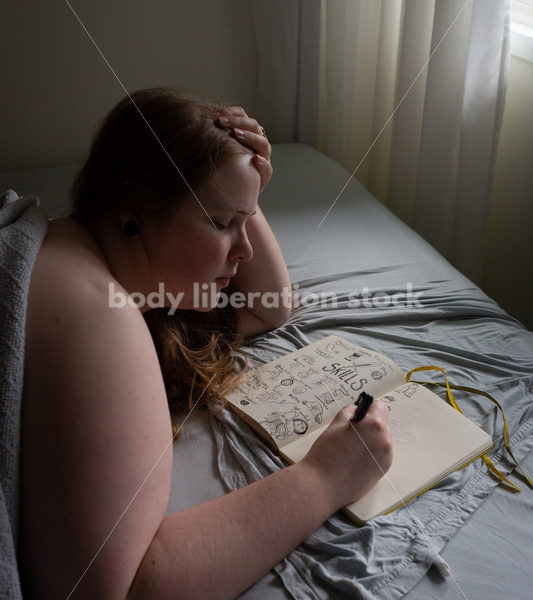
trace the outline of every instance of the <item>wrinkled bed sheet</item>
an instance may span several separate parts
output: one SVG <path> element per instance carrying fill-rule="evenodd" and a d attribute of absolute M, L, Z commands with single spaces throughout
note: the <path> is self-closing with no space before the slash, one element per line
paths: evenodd
<path fill-rule="evenodd" d="M 317 231 L 317 227 L 350 175 L 342 167 L 307 146 L 287 144 L 273 146 L 274 177 L 259 201 L 281 245 L 296 291 L 306 297 L 308 305 L 296 308 L 285 326 L 249 341 L 246 347 L 259 365 L 333 333 L 351 341 L 389 356 L 406 372 L 417 366 L 434 364 L 444 368 L 451 383 L 479 388 L 491 394 L 503 405 L 509 424 L 513 452 L 533 472 L 530 449 L 533 445 L 533 334 L 512 318 L 353 180 L 348 186 Z M 514 479 L 524 489 L 518 496 L 499 486 L 480 460 L 453 474 L 403 508 L 357 529 L 338 513 L 319 528 L 315 534 L 240 597 L 257 599 L 306 598 L 399 598 L 407 594 L 408 600 L 465 598 L 530 598 L 530 558 L 533 554 L 533 493 L 519 476 Z M 186 422 L 182 439 L 176 444 L 172 491 L 168 513 L 208 500 L 279 468 L 282 464 L 237 417 L 226 411 L 219 419 L 196 412 Z M 489 455 L 504 473 L 513 468 L 503 451 L 503 420 L 488 400 L 458 391 L 455 396 L 466 415 L 492 435 L 496 445 Z M 334 292 L 337 303 L 313 301 L 309 294 Z M 441 558 L 449 564 L 451 576 L 443 577 Z M 414 379 L 440 378 L 432 374 Z M 396 295 L 395 305 L 386 302 Z M 431 388 L 443 397 L 441 388 Z"/>
<path fill-rule="evenodd" d="M 351 182 L 317 231 L 317 227 L 349 177 L 347 171 L 307 146 L 289 144 L 273 146 L 274 177 L 259 200 L 280 242 L 297 293 L 335 292 L 338 305 L 311 304 L 297 308 L 285 326 L 252 340 L 246 347 L 260 364 L 333 333 L 390 357 L 406 371 L 421 364 L 437 364 L 445 369 L 452 383 L 484 389 L 503 404 L 510 426 L 512 450 L 529 472 L 533 472 L 532 434 L 533 336 L 456 270 L 417 235 L 399 221 L 356 182 Z M 533 493 L 514 472 L 510 477 L 524 490 L 518 496 L 499 486 L 479 460 L 400 509 L 358 530 L 337 514 L 276 568 L 240 596 L 245 599 L 274 600 L 297 598 L 406 598 L 410 600 L 436 600 L 509 598 L 523 600 L 531 598 L 531 557 L 533 553 Z M 279 466 L 279 461 L 230 412 L 218 420 L 196 411 L 187 421 L 182 439 L 176 445 L 169 513 L 216 497 Z M 65 201 L 75 166 L 0 175 L 1 185 L 39 196 L 49 215 L 65 214 Z M 492 435 L 497 444 L 491 455 L 502 470 L 513 469 L 501 451 L 502 418 L 487 400 L 458 392 L 456 398 L 467 415 Z M 433 549 L 450 565 L 452 577 L 442 578 L 437 567 L 441 564 Z M 399 306 L 385 305 L 384 294 L 398 294 Z M 236 462 L 232 446 L 244 457 L 250 452 L 255 460 Z M 430 537 L 432 549 L 425 541 L 422 531 Z"/>

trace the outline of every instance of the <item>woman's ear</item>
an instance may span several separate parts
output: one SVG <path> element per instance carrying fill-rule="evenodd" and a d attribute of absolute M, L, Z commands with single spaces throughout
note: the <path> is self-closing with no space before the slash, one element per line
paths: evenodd
<path fill-rule="evenodd" d="M 138 237 L 139 233 L 139 229 L 138 224 L 134 221 L 130 221 L 125 224 L 125 225 L 123 229 L 126 236 L 129 237 Z"/>
<path fill-rule="evenodd" d="M 134 238 L 139 237 L 140 232 L 138 220 L 135 216 L 130 213 L 123 213 L 119 218 L 119 225 L 121 230 L 127 238 Z"/>

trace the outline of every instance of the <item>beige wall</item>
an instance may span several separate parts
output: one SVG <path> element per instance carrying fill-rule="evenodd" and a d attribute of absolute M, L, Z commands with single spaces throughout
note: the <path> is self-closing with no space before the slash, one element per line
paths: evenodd
<path fill-rule="evenodd" d="M 125 93 L 65 2 L 12 2 L 3 3 L 0 22 L 0 51 L 2 70 L 0 109 L 0 127 L 3 142 L 0 148 L 0 171 L 51 166 L 80 161 L 86 152 L 97 122 Z M 253 112 L 254 73 L 257 60 L 251 26 L 251 3 L 247 0 L 153 0 L 146 2 L 88 0 L 72 0 L 71 4 L 128 91 L 155 85 L 168 85 L 235 102 Z"/>
<path fill-rule="evenodd" d="M 502 129 L 497 159 L 493 193 L 493 207 L 490 220 L 486 265 L 481 288 L 513 316 L 519 319 L 528 329 L 533 330 L 533 63 L 512 56 Z"/>

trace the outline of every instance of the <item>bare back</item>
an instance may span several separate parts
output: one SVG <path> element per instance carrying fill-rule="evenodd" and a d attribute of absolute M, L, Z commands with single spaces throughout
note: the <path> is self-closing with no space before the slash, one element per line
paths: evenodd
<path fill-rule="evenodd" d="M 131 307 L 110 308 L 108 298 L 108 284 L 115 281 L 95 240 L 70 218 L 51 222 L 32 273 L 28 302 L 22 423 L 20 537 L 23 579 L 29 598 L 67 597 L 87 567 L 92 564 L 76 589 L 76 598 L 113 597 L 129 587 L 141 560 L 164 516 L 169 494 L 172 454 L 170 419 L 162 377 L 152 339 L 139 310 Z"/>
<path fill-rule="evenodd" d="M 168 500 L 172 465 L 171 427 L 165 391 L 157 355 L 143 317 L 137 308 L 110 309 L 107 286 L 114 281 L 93 242 L 72 224 L 65 222 L 53 224 L 38 256 L 30 284 L 27 330 L 25 389 L 23 401 L 21 531 L 20 552 L 25 598 L 120 599 L 136 600 L 178 598 L 233 598 L 249 587 L 305 539 L 333 512 L 358 498 L 377 482 L 393 457 L 386 405 L 375 403 L 359 426 L 360 436 L 354 436 L 343 408 L 303 460 L 219 498 L 164 516 Z M 302 511 L 302 499 L 313 497 L 313 501 Z M 380 462 L 368 460 L 368 449 Z"/>

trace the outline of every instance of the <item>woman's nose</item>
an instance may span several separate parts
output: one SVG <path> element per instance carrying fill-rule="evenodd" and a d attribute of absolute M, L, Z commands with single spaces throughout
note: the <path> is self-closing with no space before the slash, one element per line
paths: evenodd
<path fill-rule="evenodd" d="M 253 249 L 245 231 L 240 233 L 238 238 L 231 248 L 229 257 L 231 261 L 236 261 L 245 262 L 251 260 L 253 256 Z"/>

